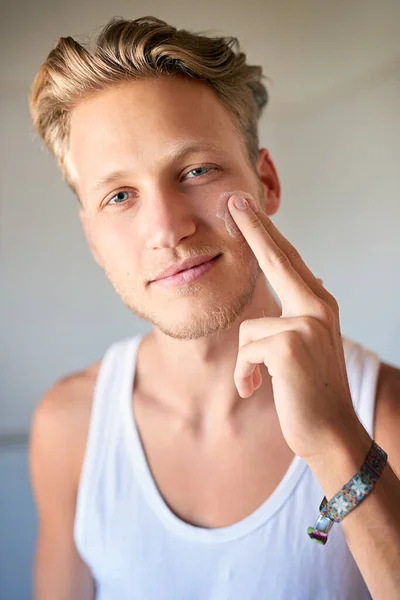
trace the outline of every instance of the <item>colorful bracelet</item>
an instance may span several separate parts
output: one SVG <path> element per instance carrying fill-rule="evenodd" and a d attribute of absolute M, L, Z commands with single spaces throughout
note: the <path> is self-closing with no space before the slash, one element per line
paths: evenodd
<path fill-rule="evenodd" d="M 384 468 L 387 463 L 388 455 L 373 439 L 370 451 L 360 469 L 347 484 L 345 484 L 337 494 L 328 502 L 325 495 L 319 507 L 320 514 L 314 526 L 307 529 L 308 536 L 318 543 L 325 545 L 328 539 L 329 532 L 335 522 L 338 523 L 363 501 L 372 490 L 374 486 L 379 479 Z"/>

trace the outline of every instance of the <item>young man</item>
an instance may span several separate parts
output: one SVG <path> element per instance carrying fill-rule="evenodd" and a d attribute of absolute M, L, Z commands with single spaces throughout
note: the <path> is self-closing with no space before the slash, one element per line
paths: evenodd
<path fill-rule="evenodd" d="M 31 469 L 40 522 L 34 582 L 37 600 L 120 600 L 327 599 L 400 598 L 400 484 L 399 411 L 400 370 L 380 362 L 374 353 L 341 336 L 337 303 L 269 219 L 280 207 L 280 183 L 270 155 L 258 146 L 257 123 L 267 99 L 260 68 L 247 65 L 231 38 L 206 38 L 178 30 L 150 16 L 136 21 L 111 20 L 92 48 L 82 46 L 71 38 L 61 39 L 38 73 L 32 89 L 31 112 L 36 129 L 55 156 L 63 174 L 79 200 L 82 223 L 94 257 L 126 305 L 141 318 L 152 323 L 152 333 L 114 343 L 101 361 L 56 383 L 39 404 L 34 417 L 31 448 Z M 326 546 L 317 545 L 306 531 L 316 520 L 323 495 L 329 500 L 361 469 L 374 439 L 390 458 L 368 496 L 363 482 L 356 485 L 363 502 L 354 508 L 340 500 L 344 519 L 334 526 Z M 248 198 L 248 210 L 236 209 L 233 201 Z M 279 306 L 268 281 L 281 301 Z"/>

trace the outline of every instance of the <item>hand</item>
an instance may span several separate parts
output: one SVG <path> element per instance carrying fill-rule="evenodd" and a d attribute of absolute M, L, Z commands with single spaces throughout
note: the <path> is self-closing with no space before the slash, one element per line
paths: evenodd
<path fill-rule="evenodd" d="M 232 203 L 237 196 L 232 196 L 228 202 L 229 209 L 237 225 L 258 261 L 260 267 L 282 302 L 282 317 L 265 317 L 242 322 L 240 327 L 238 356 L 234 374 L 235 384 L 241 397 L 248 398 L 262 383 L 260 365 L 264 364 L 270 373 L 275 404 L 283 435 L 293 452 L 307 461 L 317 458 L 342 439 L 349 440 L 353 432 L 358 430 L 360 423 L 354 410 L 348 381 L 340 327 L 338 303 L 306 265 L 296 250 L 274 225 L 264 211 L 257 209 L 238 210 Z"/>

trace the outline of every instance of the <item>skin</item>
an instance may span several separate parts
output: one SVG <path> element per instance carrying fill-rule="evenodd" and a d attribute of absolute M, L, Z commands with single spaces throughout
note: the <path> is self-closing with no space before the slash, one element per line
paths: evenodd
<path fill-rule="evenodd" d="M 246 321 L 240 328 L 239 351 L 234 377 L 243 398 L 251 397 L 255 388 L 251 378 L 255 367 L 260 364 L 267 366 L 272 379 L 273 394 L 281 428 L 286 441 L 294 452 L 305 460 L 319 482 L 329 502 L 327 516 L 333 521 L 339 518 L 346 541 L 373 598 L 399 599 L 400 579 L 400 520 L 398 508 L 400 504 L 400 454 L 398 449 L 388 458 L 385 444 L 379 449 L 385 456 L 384 468 L 372 490 L 355 509 L 341 490 L 348 482 L 354 494 L 356 485 L 352 480 L 371 450 L 372 440 L 356 415 L 351 397 L 341 336 L 338 303 L 309 269 L 297 251 L 278 230 L 263 210 L 244 206 L 239 211 L 232 196 L 229 200 L 229 208 L 264 272 L 269 278 L 282 302 L 283 310 L 280 318 L 268 317 Z M 398 434 L 394 433 L 387 439 L 390 448 L 394 447 Z"/>
<path fill-rule="evenodd" d="M 175 79 L 136 81 L 99 93 L 78 105 L 72 116 L 68 164 L 81 203 L 80 216 L 93 256 L 125 304 L 135 315 L 152 323 L 153 329 L 140 344 L 133 396 L 135 417 L 153 474 L 165 502 L 181 518 L 200 527 L 221 527 L 239 521 L 260 506 L 278 485 L 293 458 L 293 450 L 284 438 L 275 403 L 273 383 L 267 364 L 277 373 L 280 392 L 277 397 L 289 441 L 301 455 L 299 442 L 312 421 L 301 420 L 302 431 L 293 429 L 284 400 L 285 379 L 280 375 L 283 345 L 273 366 L 267 350 L 272 331 L 282 333 L 289 317 L 306 315 L 311 301 L 299 307 L 287 301 L 291 283 L 291 297 L 297 296 L 291 271 L 287 282 L 264 258 L 287 243 L 274 228 L 266 231 L 269 218 L 280 208 L 280 183 L 268 150 L 260 149 L 255 169 L 248 162 L 246 151 L 231 116 L 210 88 L 198 82 Z M 93 392 L 99 367 L 98 363 L 57 383 L 42 400 L 36 412 L 32 432 L 31 469 L 40 522 L 36 569 L 36 596 L 38 600 L 78 600 L 94 598 L 94 581 L 75 548 L 72 535 L 77 491 L 86 442 Z M 222 257 L 211 272 L 183 288 L 164 288 L 150 282 L 164 269 L 190 256 L 221 253 Z M 398 396 L 398 371 L 393 368 L 378 389 L 385 402 L 377 402 L 377 442 L 396 457 L 394 397 Z M 369 441 L 357 430 L 359 443 L 352 454 L 349 446 L 340 448 L 338 465 L 328 470 L 317 459 L 318 447 L 312 448 L 315 473 L 333 471 L 334 478 L 320 480 L 328 496 L 347 475 L 343 466 L 351 473 Z M 228 203 L 235 189 L 245 193 L 263 213 L 262 229 L 254 220 L 233 217 Z M 354 550 L 374 589 L 373 561 L 363 558 L 361 546 L 354 541 Z M 218 150 L 200 150 L 178 157 L 177 152 L 195 140 L 197 144 L 213 144 Z M 348 520 L 350 537 L 359 538 L 365 523 L 357 524 L 362 507 Z M 94 183 L 116 169 L 127 173 L 95 191 Z M 280 299 L 288 311 L 284 316 L 267 283 L 270 276 L 280 291 Z M 126 191 L 121 205 L 108 204 L 119 191 Z M 350 409 L 345 385 L 339 389 L 346 411 Z M 318 295 L 325 295 L 319 281 L 308 276 Z M 341 430 L 339 418 L 331 442 Z M 305 321 L 295 321 L 299 332 Z M 297 407 L 298 398 L 292 396 L 293 408 Z M 266 319 L 261 329 L 256 320 Z M 389 477 L 386 486 L 396 485 Z"/>
<path fill-rule="evenodd" d="M 75 107 L 71 122 L 69 169 L 81 203 L 80 216 L 93 256 L 131 312 L 153 324 L 153 330 L 140 344 L 134 390 L 135 416 L 157 484 L 171 510 L 193 524 L 208 527 L 224 526 L 239 520 L 257 508 L 278 484 L 293 457 L 282 437 L 274 410 L 270 383 L 266 377 L 249 402 L 243 403 L 233 380 L 240 321 L 268 314 L 277 316 L 281 313 L 255 258 L 226 207 L 231 191 L 240 190 L 253 197 L 271 216 L 279 209 L 280 185 L 273 162 L 266 149 L 260 149 L 257 165 L 250 165 L 245 148 L 230 114 L 208 86 L 175 78 L 126 84 L 96 95 Z M 73 538 L 76 497 L 85 450 L 94 387 L 101 361 L 58 382 L 44 395 L 35 412 L 32 428 L 30 458 L 32 483 L 39 517 L 39 529 L 35 568 L 35 596 L 37 600 L 88 600 L 94 598 L 95 586 L 91 573 L 78 553 Z M 148 282 L 168 266 L 196 255 L 223 253 L 221 261 L 208 274 L 185 288 L 166 290 Z M 114 170 L 126 170 L 128 174 L 95 191 L 94 183 Z M 106 205 L 123 188 L 128 192 L 124 206 Z M 180 157 L 176 153 L 194 142 L 202 148 Z M 164 390 L 154 387 L 153 364 Z M 232 501 L 232 487 L 247 490 Z M 156 443 L 162 428 L 165 446 Z M 203 149 L 205 143 L 218 149 Z M 192 171 L 205 165 L 208 170 Z"/>
<path fill-rule="evenodd" d="M 274 165 L 267 151 L 260 151 L 255 173 L 248 162 L 245 149 L 230 115 L 209 87 L 177 78 L 136 82 L 100 94 L 78 106 L 72 117 L 69 160 L 76 188 L 82 203 L 80 215 L 93 254 L 118 294 L 135 315 L 153 324 L 154 332 L 148 341 L 148 352 L 156 358 L 164 380 L 163 401 L 186 413 L 199 412 L 212 423 L 232 412 L 240 399 L 231 375 L 235 360 L 239 327 L 241 320 L 269 314 L 281 314 L 255 258 L 236 226 L 236 236 L 230 235 L 224 223 L 228 220 L 226 191 L 241 189 L 252 195 L 270 216 L 279 208 L 280 186 Z M 223 252 L 221 262 L 206 276 L 183 288 L 165 289 L 150 281 L 168 266 L 188 257 Z M 225 154 L 201 151 L 174 160 L 173 154 L 194 140 L 199 144 L 213 144 Z M 94 192 L 92 183 L 115 169 L 129 169 L 130 175 Z M 104 204 L 123 188 L 129 191 L 122 206 Z M 203 167 L 217 169 L 200 176 L 189 171 Z M 219 285 L 223 276 L 224 286 Z"/>

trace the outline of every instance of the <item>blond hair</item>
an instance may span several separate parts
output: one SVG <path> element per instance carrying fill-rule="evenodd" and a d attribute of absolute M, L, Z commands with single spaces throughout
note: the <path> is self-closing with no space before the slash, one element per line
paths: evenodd
<path fill-rule="evenodd" d="M 246 56 L 241 50 L 236 37 L 209 37 L 178 29 L 155 17 L 144 17 L 134 20 L 126 20 L 116 16 L 102 29 L 94 43 L 80 44 L 71 37 L 61 38 L 40 68 L 33 82 L 30 97 L 30 111 L 34 127 L 48 149 L 53 153 L 65 179 L 75 194 L 75 190 L 69 174 L 67 161 L 69 141 L 70 117 L 74 108 L 80 101 L 99 91 L 116 84 L 142 78 L 172 75 L 200 80 L 212 87 L 223 104 L 230 112 L 246 147 L 250 164 L 254 166 L 258 155 L 258 120 L 268 100 L 268 93 L 262 82 L 262 67 L 246 65 Z"/>

